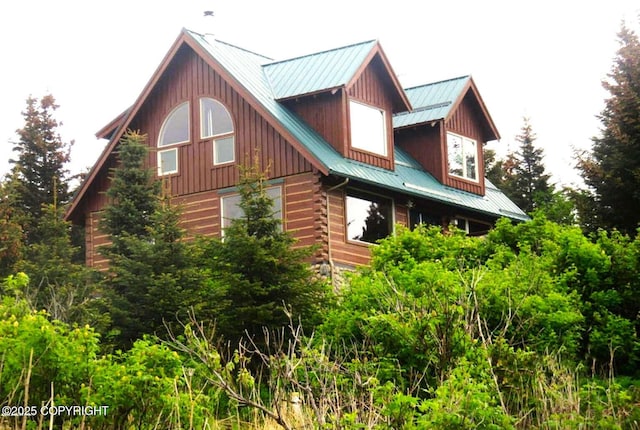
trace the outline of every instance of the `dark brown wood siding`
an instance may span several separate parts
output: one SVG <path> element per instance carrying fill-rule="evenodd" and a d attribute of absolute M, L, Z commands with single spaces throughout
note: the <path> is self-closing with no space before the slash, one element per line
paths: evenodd
<path fill-rule="evenodd" d="M 131 126 L 147 133 L 150 148 L 156 148 L 161 126 L 168 114 L 182 102 L 189 102 L 191 110 L 190 123 L 191 141 L 186 144 L 178 145 L 179 172 L 170 176 L 170 188 L 174 195 L 183 195 L 228 187 L 236 184 L 239 178 L 238 163 L 253 163 L 253 159 L 258 149 L 260 169 L 269 171 L 269 177 L 281 177 L 311 171 L 311 164 L 282 136 L 237 92 L 212 68 L 189 48 L 185 46 L 178 53 L 141 108 Z M 213 162 L 213 146 L 212 139 L 200 139 L 200 126 L 199 101 L 201 97 L 210 97 L 219 101 L 227 108 L 233 119 L 235 135 L 235 162 L 216 166 Z M 156 154 L 152 151 L 149 156 L 148 163 L 151 168 L 157 168 Z"/>
<path fill-rule="evenodd" d="M 404 204 L 399 204 L 396 200 L 395 207 L 395 213 L 394 215 L 395 219 L 395 223 L 406 227 L 409 223 L 408 222 L 408 207 Z"/>
<path fill-rule="evenodd" d="M 385 111 L 387 137 L 387 156 L 383 156 L 351 147 L 349 143 L 347 157 L 356 160 L 383 168 L 393 170 L 394 166 L 393 147 L 393 136 L 392 117 L 393 101 L 390 93 L 389 78 L 385 79 L 386 72 L 381 59 L 376 55 L 363 71 L 358 78 L 348 90 L 348 97 L 382 109 Z M 350 136 L 347 132 L 347 140 Z"/>
<path fill-rule="evenodd" d="M 476 140 L 477 144 L 478 175 L 479 179 L 477 182 L 460 178 L 446 174 L 445 184 L 458 189 L 481 195 L 485 195 L 484 176 L 483 147 L 485 142 L 483 141 L 482 124 L 480 117 L 481 113 L 473 99 L 471 93 L 467 94 L 451 117 L 445 122 L 445 130 Z M 443 135 L 444 160 L 446 160 L 446 131 Z"/>
<path fill-rule="evenodd" d="M 285 105 L 299 116 L 317 132 L 342 155 L 346 157 L 347 151 L 346 116 L 344 105 L 344 94 L 342 90 L 336 90 L 338 91 L 316 94 L 302 98 L 285 101 Z"/>
<path fill-rule="evenodd" d="M 408 152 L 425 170 L 433 175 L 439 182 L 443 183 L 445 178 L 446 165 L 444 155 L 444 151 L 441 139 L 441 121 L 432 125 L 423 125 L 416 127 L 401 129 L 395 133 L 396 145 Z"/>
<path fill-rule="evenodd" d="M 288 177 L 277 185 L 281 187 L 283 207 L 283 226 L 297 240 L 296 247 L 319 245 L 313 258 L 317 261 L 328 261 L 328 233 L 326 203 L 326 192 L 322 189 L 321 174 L 317 172 L 309 172 Z M 220 199 L 224 195 L 215 190 L 174 197 L 171 202 L 181 209 L 181 227 L 186 231 L 185 239 L 190 240 L 198 236 L 205 237 L 219 236 L 221 232 L 221 210 Z M 100 230 L 100 212 L 93 212 L 86 219 L 86 249 L 87 265 L 103 269 L 107 267 L 107 260 L 98 254 L 98 248 L 110 242 L 108 236 Z"/>
<path fill-rule="evenodd" d="M 147 134 L 147 143 L 150 149 L 145 165 L 155 171 L 157 167 L 157 143 L 162 125 L 168 114 L 180 104 L 188 101 L 190 105 L 190 141 L 176 146 L 178 150 L 178 173 L 164 176 L 166 188 L 185 205 L 184 223 L 190 235 L 205 234 L 219 234 L 219 200 L 214 190 L 235 186 L 239 178 L 238 164 L 253 164 L 257 153 L 259 167 L 267 172 L 272 179 L 313 172 L 312 164 L 264 118 L 253 108 L 249 102 L 201 58 L 186 45 L 180 48 L 143 103 L 127 128 Z M 228 110 L 233 120 L 235 136 L 235 162 L 217 166 L 213 164 L 213 140 L 200 138 L 200 124 L 199 101 L 201 97 L 211 97 L 221 102 Z M 88 190 L 81 209 L 86 227 L 87 261 L 91 266 L 99 262 L 96 252 L 101 235 L 96 214 L 108 202 L 104 193 L 110 184 L 111 169 L 116 166 L 116 157 L 112 152 Z"/>

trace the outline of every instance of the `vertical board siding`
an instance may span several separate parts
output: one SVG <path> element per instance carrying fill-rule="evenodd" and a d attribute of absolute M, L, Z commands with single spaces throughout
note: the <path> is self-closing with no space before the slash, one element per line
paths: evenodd
<path fill-rule="evenodd" d="M 440 125 L 439 123 L 434 126 L 428 125 L 423 125 L 418 127 L 399 130 L 395 134 L 396 144 L 410 154 L 426 171 L 430 173 L 442 184 L 445 180 L 445 174 L 446 164 L 444 160 L 444 154 L 443 145 L 441 141 Z"/>
<path fill-rule="evenodd" d="M 445 124 L 447 130 L 470 138 L 476 140 L 477 144 L 478 176 L 480 181 L 476 182 L 447 175 L 446 184 L 452 187 L 476 194 L 485 195 L 484 174 L 485 176 L 484 168 L 483 151 L 484 145 L 482 129 L 478 111 L 474 106 L 472 100 L 467 94 L 454 113 Z M 443 144 L 446 149 L 446 141 Z"/>
<path fill-rule="evenodd" d="M 183 199 L 185 206 L 184 225 L 192 235 L 219 235 L 219 204 L 217 193 L 210 194 L 214 190 L 235 186 L 239 179 L 239 164 L 253 163 L 256 153 L 259 157 L 258 166 L 272 178 L 289 176 L 312 171 L 312 165 L 214 70 L 185 44 L 176 54 L 143 103 L 127 128 L 146 134 L 149 153 L 145 165 L 155 172 L 157 168 L 157 143 L 163 121 L 176 106 L 186 101 L 190 103 L 190 142 L 177 145 L 179 173 L 160 177 L 172 195 Z M 213 165 L 213 144 L 211 139 L 200 139 L 199 101 L 200 97 L 212 97 L 225 105 L 232 117 L 236 143 L 235 162 L 217 166 Z M 91 185 L 82 208 L 86 225 L 90 224 L 87 237 L 87 263 L 96 266 L 99 260 L 96 252 L 100 235 L 93 214 L 101 210 L 108 201 L 104 194 L 110 183 L 111 170 L 118 164 L 116 154 L 111 154 Z M 207 205 L 211 212 L 205 215 L 202 205 Z"/>
<path fill-rule="evenodd" d="M 388 156 L 382 156 L 353 148 L 349 146 L 347 157 L 372 165 L 390 170 L 394 169 L 393 143 L 394 135 L 393 137 L 392 115 L 393 103 L 389 91 L 390 86 L 383 78 L 385 75 L 384 67 L 380 58 L 377 55 L 367 66 L 362 73 L 354 83 L 348 90 L 348 96 L 370 105 L 383 109 L 385 113 L 387 137 L 387 152 Z"/>
<path fill-rule="evenodd" d="M 154 88 L 134 119 L 135 126 L 147 134 L 150 151 L 147 164 L 153 169 L 157 169 L 156 149 L 161 125 L 169 113 L 179 104 L 186 101 L 190 103 L 190 127 L 191 139 L 189 143 L 178 145 L 179 172 L 169 176 L 173 195 L 185 195 L 234 186 L 239 178 L 237 164 L 253 161 L 255 150 L 259 149 L 259 164 L 261 169 L 265 170 L 269 169 L 270 176 L 281 177 L 311 171 L 311 164 L 263 118 L 214 70 L 188 47 L 183 47 L 178 52 L 165 73 Z M 213 165 L 213 139 L 200 139 L 199 98 L 210 97 L 219 101 L 227 108 L 233 119 L 236 149 L 235 162 L 222 165 Z"/>
<path fill-rule="evenodd" d="M 285 102 L 286 106 L 298 115 L 317 132 L 342 155 L 346 157 L 346 134 L 345 130 L 347 130 L 343 113 L 343 92 L 340 90 L 334 94 L 328 93 L 317 94 L 299 99 L 292 100 Z"/>

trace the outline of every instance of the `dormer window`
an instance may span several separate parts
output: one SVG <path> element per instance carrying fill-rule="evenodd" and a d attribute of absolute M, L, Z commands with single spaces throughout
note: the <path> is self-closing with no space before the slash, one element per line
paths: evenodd
<path fill-rule="evenodd" d="M 213 161 L 214 165 L 229 163 L 235 161 L 235 143 L 233 123 L 232 118 L 227 109 L 217 100 L 210 98 L 200 98 L 201 139 L 205 139 L 212 138 L 213 146 Z"/>
<path fill-rule="evenodd" d="M 478 181 L 478 152 L 477 143 L 475 140 L 452 133 L 447 133 L 447 151 L 448 169 L 449 175 L 457 176 L 468 180 Z"/>
<path fill-rule="evenodd" d="M 158 148 L 162 148 L 188 142 L 190 134 L 189 113 L 189 102 L 184 102 L 174 109 L 167 117 L 162 126 L 158 143 Z M 158 175 L 166 175 L 178 172 L 178 148 L 174 147 L 169 149 L 158 150 L 157 157 Z"/>
<path fill-rule="evenodd" d="M 353 148 L 363 150 L 384 156 L 387 156 L 387 143 L 386 120 L 384 110 L 351 100 L 350 101 L 350 117 L 351 145 Z"/>

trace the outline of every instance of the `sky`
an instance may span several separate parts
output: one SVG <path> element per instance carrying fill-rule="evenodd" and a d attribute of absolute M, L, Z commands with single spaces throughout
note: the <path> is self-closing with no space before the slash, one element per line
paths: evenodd
<path fill-rule="evenodd" d="M 113 0 L 107 1 L 51 0 L 23 0 L 0 3 L 0 50 L 2 54 L 0 90 L 0 175 L 9 172 L 12 143 L 17 140 L 15 130 L 25 125 L 21 113 L 30 95 L 38 98 L 51 93 L 60 107 L 55 116 L 62 124 L 59 131 L 64 141 L 74 141 L 69 169 L 76 174 L 89 168 L 99 156 L 107 142 L 95 138 L 95 133 L 134 102 L 183 28 L 214 34 L 219 39 L 279 60 L 377 38 L 403 86 L 408 87 L 471 74 L 502 138 L 489 144 L 501 154 L 517 149 L 516 138 L 527 116 L 537 136 L 536 144 L 544 150 L 547 170 L 558 185 L 578 185 L 573 151 L 591 148 L 591 138 L 599 134 L 600 124 L 597 118 L 608 95 L 600 83 L 611 69 L 618 45 L 617 35 L 623 20 L 638 33 L 640 25 L 640 6 L 636 0 L 610 0 L 606 2 L 482 0 L 435 1 L 397 0 L 388 2 L 331 0 L 312 2 L 284 0 L 176 0 Z M 204 17 L 204 10 L 214 11 L 214 17 Z"/>

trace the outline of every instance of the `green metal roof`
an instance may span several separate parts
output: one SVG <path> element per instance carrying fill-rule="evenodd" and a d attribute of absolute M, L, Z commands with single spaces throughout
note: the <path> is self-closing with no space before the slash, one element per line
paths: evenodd
<path fill-rule="evenodd" d="M 395 146 L 395 169 L 391 171 L 346 158 L 339 153 L 303 120 L 277 101 L 276 95 L 263 66 L 272 63 L 267 58 L 223 42 L 216 41 L 196 33 L 184 30 L 197 42 L 249 92 L 284 128 L 318 160 L 330 174 L 352 179 L 404 194 L 440 202 L 457 207 L 497 217 L 505 216 L 520 220 L 528 220 L 527 215 L 523 212 L 500 191 L 487 181 L 486 196 L 481 196 L 445 186 L 438 181 L 421 167 L 418 162 L 400 148 Z M 451 90 L 440 92 L 444 94 L 453 94 L 456 87 L 452 85 Z M 420 95 L 416 87 L 414 96 Z M 304 88 L 313 88 L 310 84 Z M 342 78 L 347 75 L 341 73 Z"/>
<path fill-rule="evenodd" d="M 273 96 L 277 99 L 284 99 L 334 88 L 346 85 L 353 77 L 364 60 L 376 44 L 375 40 L 365 42 L 282 61 L 265 64 L 263 68 L 273 92 Z"/>
<path fill-rule="evenodd" d="M 442 81 L 405 89 L 405 91 L 414 109 L 409 112 L 405 112 L 394 115 L 393 120 L 394 128 L 398 128 L 420 124 L 442 119 L 447 117 L 453 105 L 467 85 L 471 76 L 463 76 L 456 78 Z"/>

